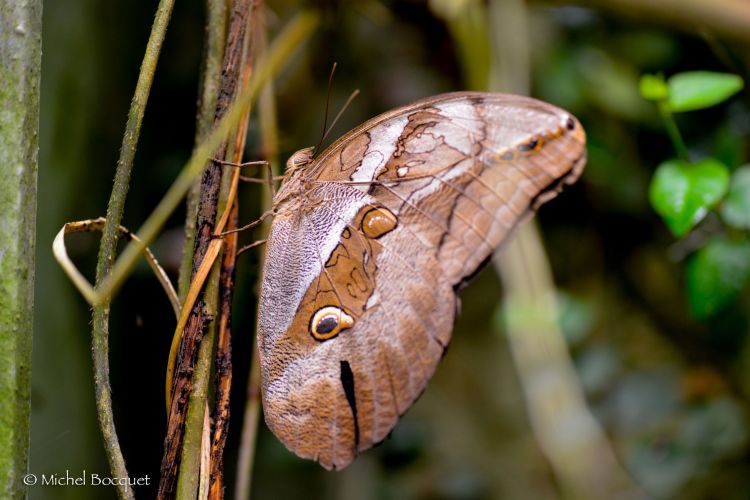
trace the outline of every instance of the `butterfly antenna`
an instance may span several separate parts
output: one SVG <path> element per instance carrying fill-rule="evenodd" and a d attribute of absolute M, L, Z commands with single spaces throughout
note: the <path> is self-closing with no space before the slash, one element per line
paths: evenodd
<path fill-rule="evenodd" d="M 359 89 L 355 89 L 350 95 L 345 103 L 342 107 L 333 120 L 330 126 L 326 131 L 321 140 L 321 144 L 329 134 L 339 119 L 346 110 L 351 103 L 360 93 Z"/>
<path fill-rule="evenodd" d="M 334 62 L 330 73 L 328 82 L 326 103 L 324 115 L 324 120 L 322 134 L 318 144 L 314 149 L 314 153 L 318 152 L 321 145 L 327 134 L 327 120 L 329 111 L 329 107 L 330 99 L 332 88 L 332 83 L 335 72 L 337 66 L 337 62 Z"/>

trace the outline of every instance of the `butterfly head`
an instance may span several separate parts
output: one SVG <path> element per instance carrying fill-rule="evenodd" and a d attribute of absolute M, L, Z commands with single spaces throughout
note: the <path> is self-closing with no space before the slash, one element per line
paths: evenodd
<path fill-rule="evenodd" d="M 274 206 L 287 201 L 305 190 L 306 183 L 304 174 L 308 166 L 312 163 L 315 147 L 308 147 L 295 152 L 287 161 L 285 173 L 280 190 L 276 194 L 274 201 Z"/>
<path fill-rule="evenodd" d="M 308 147 L 297 151 L 288 159 L 286 166 L 286 172 L 287 176 L 290 176 L 296 172 L 305 168 L 312 160 L 315 148 L 316 147 Z"/>

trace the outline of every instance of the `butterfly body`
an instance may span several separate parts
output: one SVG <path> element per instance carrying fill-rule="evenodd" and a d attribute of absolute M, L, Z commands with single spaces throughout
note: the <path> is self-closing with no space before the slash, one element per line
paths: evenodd
<path fill-rule="evenodd" d="M 264 412 L 269 428 L 296 454 L 319 461 L 325 468 L 344 468 L 360 452 L 383 440 L 424 389 L 449 343 L 457 306 L 456 291 L 533 210 L 579 176 L 585 161 L 585 136 L 579 123 L 565 111 L 532 99 L 501 94 L 464 92 L 437 96 L 385 113 L 352 130 L 312 160 L 309 150 L 302 150 L 290 159 L 285 179 L 274 201 L 277 211 L 268 240 L 259 309 L 258 343 L 261 363 Z"/>

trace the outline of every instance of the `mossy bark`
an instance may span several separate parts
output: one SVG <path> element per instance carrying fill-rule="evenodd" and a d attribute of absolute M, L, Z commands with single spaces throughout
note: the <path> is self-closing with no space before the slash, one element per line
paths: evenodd
<path fill-rule="evenodd" d="M 31 363 L 36 212 L 36 199 L 41 51 L 41 28 L 42 0 L 0 0 L 0 180 L 0 307 L 0 498 L 25 498 L 26 490 L 22 479 L 28 467 Z"/>

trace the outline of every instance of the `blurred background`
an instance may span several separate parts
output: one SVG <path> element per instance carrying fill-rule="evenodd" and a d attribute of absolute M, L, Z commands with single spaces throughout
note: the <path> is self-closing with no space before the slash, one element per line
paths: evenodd
<path fill-rule="evenodd" d="M 378 113 L 432 94 L 480 87 L 483 54 L 506 50 L 503 74 L 529 82 L 530 94 L 568 109 L 579 118 L 589 134 L 589 163 L 580 181 L 541 210 L 537 218 L 559 292 L 560 324 L 590 408 L 627 473 L 651 498 L 750 499 L 748 429 L 750 398 L 749 295 L 746 291 L 715 313 L 696 319 L 686 300 L 685 269 L 692 246 L 676 241 L 648 202 L 648 184 L 656 165 L 675 154 L 654 105 L 640 98 L 637 81 L 642 73 L 712 70 L 748 77 L 750 13 L 722 15 L 736 1 L 697 1 L 682 9 L 674 1 L 598 0 L 580 4 L 504 1 L 528 23 L 518 39 L 504 18 L 482 16 L 484 1 L 363 0 L 355 2 L 328 0 L 318 4 L 324 21 L 309 43 L 290 60 L 276 82 L 280 145 L 284 161 L 296 149 L 316 144 L 321 133 L 328 75 L 333 62 L 339 62 L 330 103 L 335 113 L 354 88 L 362 92 L 335 126 L 334 137 Z M 63 222 L 104 216 L 127 113 L 157 1 L 46 1 L 44 16 L 36 310 L 33 367 L 31 473 L 108 472 L 94 407 L 88 307 L 54 262 L 49 246 Z M 490 266 L 462 294 L 462 308 L 451 346 L 424 394 L 381 446 L 365 453 L 343 472 L 330 473 L 289 453 L 263 425 L 259 435 L 253 485 L 253 498 L 428 499 L 555 499 L 565 494 L 534 436 L 500 310 L 504 289 Z M 135 489 L 139 498 L 156 494 L 165 428 L 162 384 L 175 317 L 160 287 L 144 263 L 124 286 L 112 308 L 110 350 L 115 420 L 129 471 L 132 477 L 151 476 L 153 487 Z M 204 27 L 204 2 L 177 1 L 145 117 L 123 224 L 134 230 L 145 220 L 188 158 L 192 148 Z M 750 117 L 746 92 L 719 106 L 676 117 L 690 150 L 719 158 L 732 169 L 746 162 Z M 232 425 L 227 445 L 226 474 L 231 496 L 253 334 L 259 253 L 248 253 L 239 260 L 234 312 Z M 183 212 L 175 215 L 153 249 L 175 280 L 181 256 Z M 113 489 L 32 487 L 31 499 L 113 498 Z M 70 255 L 92 277 L 99 235 L 73 235 L 67 239 Z M 268 0 L 266 7 L 267 28 L 272 37 L 305 2 Z M 246 186 L 240 191 L 241 222 L 258 215 L 260 189 Z M 258 158 L 258 126 L 252 120 L 246 158 Z M 507 45 L 493 48 L 476 42 L 480 30 Z M 512 47 L 519 46 L 529 56 L 514 66 Z"/>

